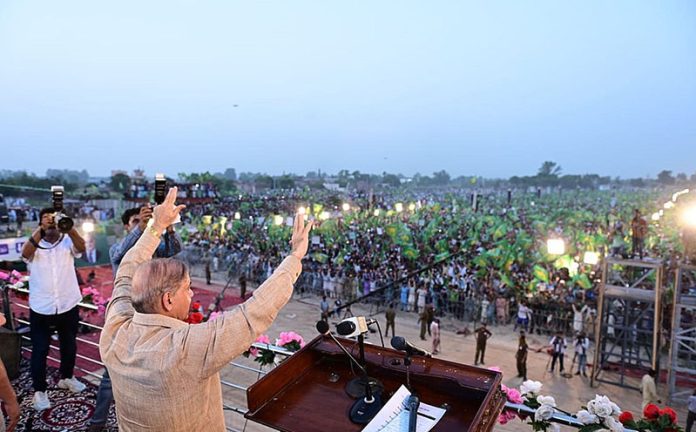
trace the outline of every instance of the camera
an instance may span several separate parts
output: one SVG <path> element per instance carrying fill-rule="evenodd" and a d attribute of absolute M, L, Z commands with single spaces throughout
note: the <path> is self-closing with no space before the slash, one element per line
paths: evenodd
<path fill-rule="evenodd" d="M 52 198 L 54 222 L 60 232 L 66 234 L 74 227 L 74 221 L 64 213 L 64 190 L 63 186 L 51 186 Z"/>
<path fill-rule="evenodd" d="M 155 203 L 158 205 L 163 203 L 165 199 L 166 195 L 166 179 L 164 175 L 165 174 L 157 173 L 155 176 L 154 199 Z"/>

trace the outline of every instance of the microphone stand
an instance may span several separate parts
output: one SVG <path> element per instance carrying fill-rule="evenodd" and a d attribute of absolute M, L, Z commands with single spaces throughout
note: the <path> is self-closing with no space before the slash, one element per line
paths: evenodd
<path fill-rule="evenodd" d="M 348 395 L 353 398 L 359 398 L 367 394 L 368 388 L 371 392 L 373 387 L 380 392 L 385 388 L 382 383 L 375 378 L 369 377 L 365 369 L 364 375 L 355 378 L 348 382 L 345 390 Z M 364 334 L 358 334 L 359 355 L 360 365 L 366 366 L 364 350 Z"/>
<path fill-rule="evenodd" d="M 382 407 L 381 392 L 382 387 L 378 387 L 379 391 L 373 392 L 371 380 L 368 376 L 367 371 L 330 332 L 324 333 L 329 336 L 336 344 L 352 361 L 361 370 L 363 383 L 367 383 L 364 386 L 364 396 L 357 399 L 352 406 L 350 410 L 349 417 L 352 422 L 358 424 L 367 424 L 379 412 Z"/>

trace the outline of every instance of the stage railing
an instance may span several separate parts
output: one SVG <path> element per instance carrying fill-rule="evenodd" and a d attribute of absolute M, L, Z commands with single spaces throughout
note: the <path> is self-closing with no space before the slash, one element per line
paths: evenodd
<path fill-rule="evenodd" d="M 240 429 L 227 425 L 226 430 L 232 432 L 243 432 L 246 428 L 246 420 L 244 416 L 248 411 L 246 406 L 235 405 L 232 401 L 223 398 L 223 409 L 239 415 L 244 422 L 244 426 Z M 557 411 L 548 421 L 580 429 L 583 425 L 574 417 Z M 262 366 L 252 367 L 243 364 L 236 360 L 227 365 L 241 371 L 251 372 L 257 376 L 251 384 L 271 370 L 264 370 Z M 294 353 L 273 344 L 255 343 L 251 346 L 256 348 L 269 350 L 281 358 L 280 362 Z M 524 405 L 507 402 L 504 409 L 513 411 L 519 414 L 534 417 L 535 410 Z M 222 386 L 241 393 L 244 397 L 248 387 L 234 380 L 221 378 Z M 104 366 L 100 359 L 87 356 L 79 353 L 79 346 L 77 357 L 103 368 Z M 76 365 L 76 369 L 97 379 L 101 379 L 101 374 L 83 368 Z M 91 304 L 79 303 L 79 307 L 84 310 L 97 311 L 97 307 Z M 101 332 L 102 327 L 81 320 L 79 325 L 84 325 Z M 78 336 L 78 341 L 98 348 L 98 343 Z M 20 288 L 12 288 L 16 293 L 28 295 L 30 291 Z M 13 301 L 13 305 L 25 310 L 29 310 L 29 306 Z M 27 320 L 15 318 L 17 322 L 27 325 L 31 324 Z M 30 338 L 27 334 L 23 334 L 21 339 L 30 342 Z M 31 353 L 31 348 L 27 346 L 22 346 L 23 351 Z M 59 363 L 60 359 L 49 355 L 49 359 Z M 58 346 L 50 345 L 50 350 L 59 351 Z M 629 429 L 624 430 L 628 432 L 633 432 Z"/>

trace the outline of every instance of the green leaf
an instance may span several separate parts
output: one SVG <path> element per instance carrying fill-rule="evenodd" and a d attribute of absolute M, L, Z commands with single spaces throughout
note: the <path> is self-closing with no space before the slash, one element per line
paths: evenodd
<path fill-rule="evenodd" d="M 533 268 L 533 274 L 535 278 L 543 282 L 548 283 L 549 279 L 548 271 L 544 268 L 539 265 L 535 265 Z"/>

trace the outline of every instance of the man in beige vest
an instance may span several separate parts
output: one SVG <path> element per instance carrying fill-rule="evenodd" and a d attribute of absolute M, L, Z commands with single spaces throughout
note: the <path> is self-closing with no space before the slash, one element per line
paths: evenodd
<path fill-rule="evenodd" d="M 154 209 L 154 223 L 125 256 L 116 275 L 114 293 L 110 304 L 100 342 L 101 355 L 111 375 L 120 431 L 225 431 L 219 371 L 248 348 L 259 335 L 268 329 L 280 310 L 290 299 L 294 284 L 301 271 L 301 261 L 307 250 L 309 233 L 313 224 L 305 224 L 302 216 L 296 216 L 291 241 L 292 251 L 269 278 L 254 292 L 253 297 L 238 307 L 211 321 L 193 325 L 186 324 L 191 300 L 190 277 L 186 265 L 173 258 L 151 259 L 160 241 L 160 234 L 174 222 L 184 205 L 175 206 L 177 188 L 171 188 L 164 202 Z"/>

